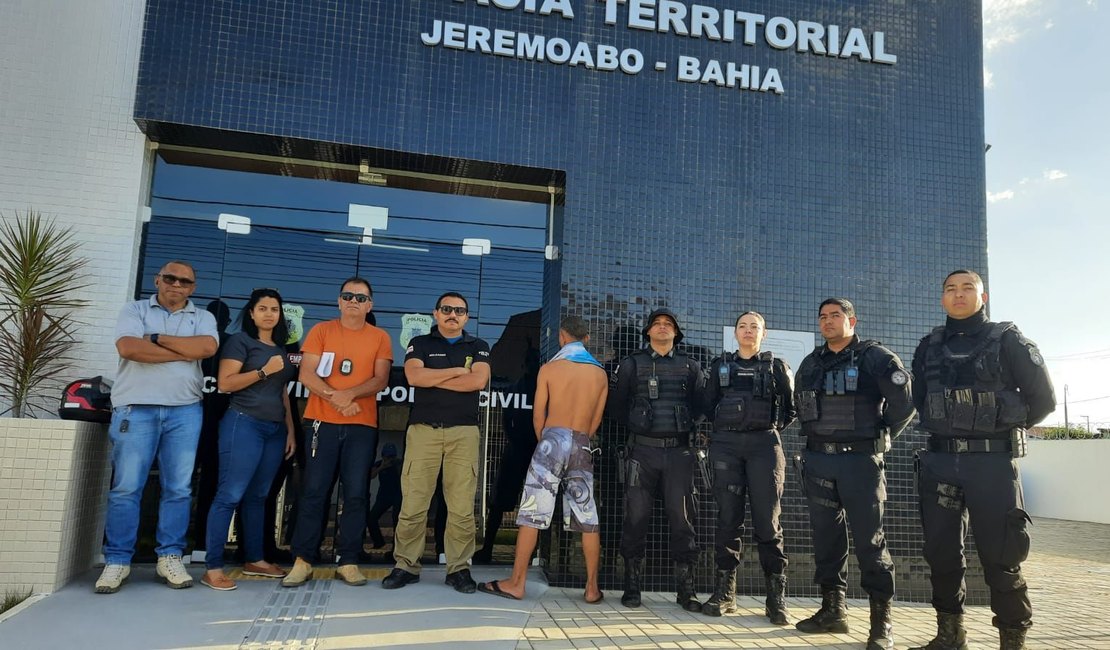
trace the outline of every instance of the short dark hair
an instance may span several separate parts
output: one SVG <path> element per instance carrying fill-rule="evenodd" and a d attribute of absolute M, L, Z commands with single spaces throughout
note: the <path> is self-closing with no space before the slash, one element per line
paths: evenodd
<path fill-rule="evenodd" d="M 967 269 L 958 269 L 949 273 L 944 279 L 942 283 L 942 289 L 946 286 L 948 281 L 953 275 L 966 274 L 972 277 L 972 278 L 979 287 L 983 287 L 985 286 L 981 277 L 977 272 Z"/>
<path fill-rule="evenodd" d="M 282 297 L 277 290 L 270 288 L 259 288 L 252 292 L 240 315 L 240 329 L 253 338 L 259 339 L 259 331 L 249 313 L 255 308 L 262 298 L 272 298 L 277 301 L 279 309 L 279 317 L 272 334 L 274 345 L 285 346 L 289 337 L 289 328 L 285 317 Z"/>
<path fill-rule="evenodd" d="M 839 307 L 847 317 L 856 317 L 856 311 L 852 302 L 844 298 L 828 298 L 819 305 L 818 316 L 826 305 L 835 305 Z"/>
<path fill-rule="evenodd" d="M 369 297 L 373 297 L 373 290 L 369 281 L 360 276 L 352 276 L 343 281 L 340 286 L 340 292 L 348 283 L 355 283 L 364 284 L 367 288 Z"/>
<path fill-rule="evenodd" d="M 572 315 L 563 318 L 560 323 L 560 329 L 575 339 L 581 341 L 589 335 L 589 328 L 585 320 L 579 316 Z"/>
<path fill-rule="evenodd" d="M 166 262 L 160 267 L 159 272 L 159 276 L 161 273 L 168 265 L 174 264 L 184 266 L 188 268 L 193 274 L 195 280 L 196 271 L 192 264 L 188 262 L 183 260 L 178 259 L 176 260 L 171 260 Z"/>
<path fill-rule="evenodd" d="M 438 310 L 442 303 L 443 299 L 450 297 L 459 299 L 463 301 L 464 305 L 469 312 L 469 305 L 467 299 L 461 294 L 452 290 L 441 295 L 437 300 L 435 305 L 435 309 Z"/>
<path fill-rule="evenodd" d="M 752 315 L 757 317 L 763 327 L 766 328 L 766 321 L 763 315 L 758 312 L 749 310 L 742 313 L 737 316 L 735 323 L 734 328 L 739 325 L 740 319 L 747 315 Z"/>

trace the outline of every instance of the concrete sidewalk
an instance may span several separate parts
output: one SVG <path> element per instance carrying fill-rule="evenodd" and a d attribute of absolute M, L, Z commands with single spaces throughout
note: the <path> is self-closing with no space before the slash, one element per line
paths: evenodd
<path fill-rule="evenodd" d="M 673 594 L 645 594 L 645 607 L 632 610 L 619 606 L 619 593 L 609 593 L 601 605 L 584 604 L 580 589 L 547 588 L 538 569 L 530 575 L 528 598 L 521 603 L 480 594 L 460 595 L 444 585 L 443 567 L 426 567 L 420 583 L 394 591 L 383 591 L 377 582 L 388 572 L 384 567 L 365 570 L 372 583 L 356 588 L 325 578 L 329 571 L 318 570 L 319 579 L 299 589 L 282 589 L 275 580 L 242 579 L 238 590 L 220 594 L 200 585 L 176 592 L 155 581 L 153 566 L 137 566 L 128 584 L 116 595 L 96 595 L 91 590 L 99 571 L 89 572 L 65 588 L 29 606 L 0 623 L 0 648 L 26 650 L 69 648 L 173 650 L 408 648 L 517 648 L 543 650 L 582 648 L 862 648 L 868 626 L 866 602 L 850 601 L 850 633 L 846 635 L 801 635 L 792 628 L 772 627 L 762 615 L 762 599 L 741 596 L 739 613 L 716 619 L 685 612 L 673 603 Z M 1034 553 L 1025 566 L 1035 610 L 1035 625 L 1029 636 L 1029 648 L 1081 648 L 1110 650 L 1110 526 L 1037 519 L 1034 528 Z M 928 605 L 897 603 L 894 616 L 897 648 L 925 644 L 934 634 L 934 612 Z M 989 608 L 977 607 L 969 610 L 967 620 L 973 646 L 982 650 L 998 646 Z M 808 615 L 819 606 L 816 598 L 790 598 L 793 621 Z M 507 577 L 509 567 L 476 567 L 473 574 L 478 581 Z M 189 572 L 198 578 L 203 569 L 193 566 Z"/>

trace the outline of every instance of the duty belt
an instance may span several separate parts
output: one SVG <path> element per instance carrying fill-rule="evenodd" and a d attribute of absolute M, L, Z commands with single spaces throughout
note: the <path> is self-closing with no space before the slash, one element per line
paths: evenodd
<path fill-rule="evenodd" d="M 868 454 L 883 453 L 885 449 L 885 441 L 881 439 L 846 442 L 825 442 L 807 437 L 807 449 L 811 451 L 829 454 L 854 453 L 864 453 Z"/>
<path fill-rule="evenodd" d="M 928 449 L 933 452 L 956 453 L 1012 452 L 1013 446 L 1010 440 L 992 439 L 941 438 L 933 436 L 928 440 Z"/>
<path fill-rule="evenodd" d="M 689 441 L 687 437 L 669 437 L 665 438 L 644 436 L 640 435 L 631 435 L 631 443 L 633 446 L 638 445 L 657 448 L 668 448 L 689 447 Z"/>

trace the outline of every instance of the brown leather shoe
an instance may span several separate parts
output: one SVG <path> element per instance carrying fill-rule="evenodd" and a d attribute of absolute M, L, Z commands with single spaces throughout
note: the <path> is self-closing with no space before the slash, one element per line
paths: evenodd
<path fill-rule="evenodd" d="M 254 563 L 245 563 L 242 568 L 243 575 L 273 578 L 285 578 L 286 572 L 280 568 L 274 565 L 265 565 Z"/>
<path fill-rule="evenodd" d="M 236 582 L 223 573 L 212 573 L 206 572 L 202 577 L 200 581 L 202 584 L 218 591 L 229 591 L 237 588 Z"/>

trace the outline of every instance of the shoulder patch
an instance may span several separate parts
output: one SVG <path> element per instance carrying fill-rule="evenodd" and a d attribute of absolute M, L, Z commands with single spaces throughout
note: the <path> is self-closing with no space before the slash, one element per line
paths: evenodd
<path fill-rule="evenodd" d="M 890 382 L 896 386 L 904 386 L 908 383 L 909 379 L 908 373 L 902 369 L 898 369 L 891 373 Z"/>
<path fill-rule="evenodd" d="M 1044 365 L 1044 359 L 1038 349 L 1034 346 L 1029 346 L 1028 350 L 1031 362 L 1036 366 L 1040 367 Z"/>

